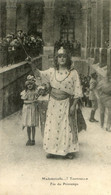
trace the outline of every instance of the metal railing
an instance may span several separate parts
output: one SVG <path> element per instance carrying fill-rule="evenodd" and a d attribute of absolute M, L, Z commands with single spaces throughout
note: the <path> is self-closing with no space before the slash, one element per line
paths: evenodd
<path fill-rule="evenodd" d="M 26 58 L 27 57 L 25 52 L 21 46 L 20 48 L 18 48 L 15 50 L 1 50 L 0 53 L 0 67 L 2 67 L 15 64 L 21 62 L 25 60 Z M 42 49 L 38 48 L 33 48 L 29 49 L 26 49 L 27 52 L 32 58 L 38 56 L 42 53 Z"/>

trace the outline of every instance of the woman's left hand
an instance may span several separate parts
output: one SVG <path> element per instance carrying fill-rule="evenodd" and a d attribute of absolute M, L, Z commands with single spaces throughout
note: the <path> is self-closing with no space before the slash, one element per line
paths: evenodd
<path fill-rule="evenodd" d="M 72 105 L 70 108 L 69 113 L 70 115 L 74 115 L 76 107 L 77 106 Z"/>
<path fill-rule="evenodd" d="M 40 85 L 42 86 L 38 86 L 37 90 L 38 88 L 38 94 L 40 95 L 44 95 L 44 94 L 46 90 L 46 86 L 44 85 Z"/>

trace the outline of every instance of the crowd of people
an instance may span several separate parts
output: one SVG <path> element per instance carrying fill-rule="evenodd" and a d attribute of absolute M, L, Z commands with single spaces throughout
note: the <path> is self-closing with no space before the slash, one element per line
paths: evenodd
<path fill-rule="evenodd" d="M 80 78 L 82 89 L 83 95 L 82 100 L 83 106 L 90 107 L 91 107 L 91 101 L 89 99 L 89 90 L 90 80 L 90 76 L 85 76 L 81 74 L 80 73 Z"/>
<path fill-rule="evenodd" d="M 111 132 L 111 76 L 109 71 L 107 74 L 107 77 L 102 79 L 98 82 L 97 89 L 98 94 L 97 95 L 99 99 L 100 115 L 100 122 L 101 128 L 104 128 L 105 124 L 105 117 L 107 112 L 106 128 L 106 131 Z"/>
<path fill-rule="evenodd" d="M 83 106 L 87 107 L 91 107 L 92 106 L 91 101 L 89 98 L 90 88 L 90 82 L 91 76 L 88 75 L 86 76 L 82 74 L 78 75 L 80 76 L 80 78 L 82 89 L 83 97 L 82 98 L 82 102 Z"/>
<path fill-rule="evenodd" d="M 60 40 L 55 42 L 54 48 L 54 52 L 56 53 L 60 47 L 64 47 L 67 51 L 69 53 L 71 54 L 69 55 L 76 56 L 81 56 L 81 45 L 79 41 L 75 40 L 69 41 L 68 39 L 67 41 L 61 38 Z"/>
<path fill-rule="evenodd" d="M 33 35 L 29 35 L 25 33 L 21 30 L 18 30 L 16 34 L 11 33 L 9 34 L 4 38 L 0 40 L 0 55 L 1 59 L 0 66 L 2 66 L 17 63 L 24 60 L 27 56 L 28 53 L 31 57 L 34 57 L 42 53 L 43 49 L 43 40 L 38 36 Z"/>
<path fill-rule="evenodd" d="M 83 103 L 85 100 L 85 106 L 91 107 L 91 110 L 89 120 L 91 122 L 99 122 L 100 121 L 100 124 L 101 128 L 105 128 L 106 131 L 111 132 L 111 77 L 110 73 L 107 73 L 107 76 L 104 78 L 100 79 L 98 78 L 98 74 L 95 72 L 94 72 L 90 75 L 92 76 L 84 77 L 85 78 L 81 77 L 83 78 L 80 80 L 84 82 L 81 82 L 83 90 Z M 96 119 L 95 118 L 96 112 L 98 108 L 99 106 L 99 111 L 100 119 L 99 121 Z M 87 98 L 86 95 L 86 91 L 88 91 L 87 94 Z M 105 123 L 105 119 L 106 121 L 106 126 Z"/>

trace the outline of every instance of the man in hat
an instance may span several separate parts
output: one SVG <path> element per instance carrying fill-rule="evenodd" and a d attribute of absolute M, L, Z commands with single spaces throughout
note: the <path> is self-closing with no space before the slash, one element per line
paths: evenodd
<path fill-rule="evenodd" d="M 6 41 L 9 46 L 11 44 L 9 43 L 13 40 L 13 36 L 10 34 L 9 33 L 6 37 L 5 41 Z"/>
<path fill-rule="evenodd" d="M 89 96 L 89 100 L 91 100 L 92 104 L 92 109 L 90 114 L 90 118 L 89 121 L 92 122 L 99 122 L 94 118 L 95 114 L 95 113 L 98 107 L 97 94 L 96 87 L 97 89 L 97 76 L 96 72 L 92 73 L 91 76 L 90 85 L 89 90 L 90 88 Z"/>
<path fill-rule="evenodd" d="M 101 128 L 104 128 L 105 118 L 105 117 L 107 118 L 106 123 L 106 130 L 110 132 L 111 132 L 111 74 L 108 72 L 105 78 L 101 79 L 98 83 L 97 89 L 98 91 L 99 98 L 100 114 L 100 122 Z M 107 111 L 107 116 L 106 114 Z"/>
<path fill-rule="evenodd" d="M 23 30 L 19 29 L 17 32 L 17 36 L 18 38 L 22 38 L 23 36 Z"/>

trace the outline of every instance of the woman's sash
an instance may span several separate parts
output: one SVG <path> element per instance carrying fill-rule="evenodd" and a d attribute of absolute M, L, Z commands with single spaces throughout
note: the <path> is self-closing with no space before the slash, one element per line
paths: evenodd
<path fill-rule="evenodd" d="M 35 100 L 24 100 L 24 104 L 34 104 L 38 102 Z"/>
<path fill-rule="evenodd" d="M 70 98 L 71 95 L 65 92 L 58 89 L 52 88 L 50 95 L 51 97 L 57 100 L 64 100 L 68 98 Z"/>
<path fill-rule="evenodd" d="M 77 144 L 78 140 L 78 132 L 77 119 L 77 111 L 75 108 L 75 111 L 73 115 L 70 115 L 69 113 L 69 124 L 71 129 L 73 140 L 72 140 L 74 144 Z"/>

